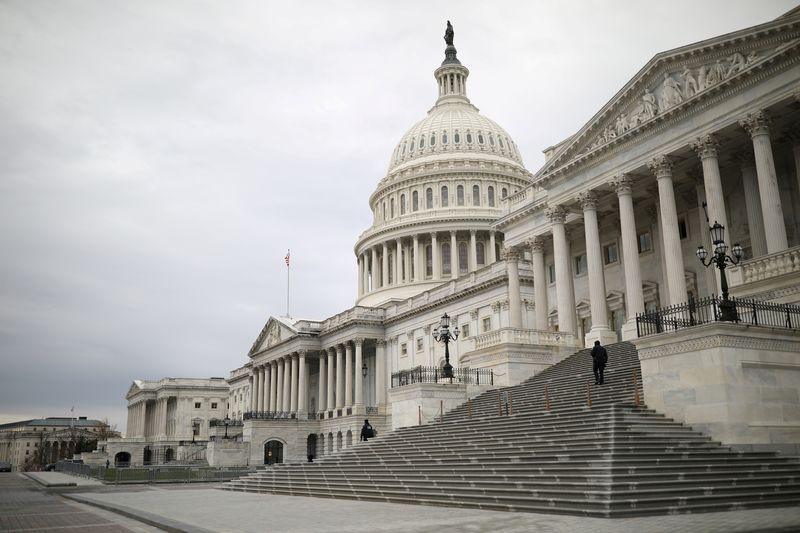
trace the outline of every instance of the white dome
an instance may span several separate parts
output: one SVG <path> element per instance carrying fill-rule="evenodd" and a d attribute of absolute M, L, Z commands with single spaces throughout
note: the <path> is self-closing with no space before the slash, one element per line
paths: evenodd
<path fill-rule="evenodd" d="M 466 102 L 447 102 L 438 104 L 429 112 L 428 116 L 411 127 L 401 139 L 394 151 L 389 164 L 389 173 L 409 162 L 419 163 L 423 160 L 447 154 L 479 154 L 492 155 L 520 165 L 524 165 L 518 149 L 508 133 L 495 122 L 479 113 L 477 108 Z"/>

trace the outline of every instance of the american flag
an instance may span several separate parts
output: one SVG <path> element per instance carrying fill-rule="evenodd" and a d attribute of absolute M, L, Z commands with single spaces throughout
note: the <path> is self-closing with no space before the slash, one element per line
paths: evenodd
<path fill-rule="evenodd" d="M 287 250 L 287 253 L 285 257 L 285 262 L 287 267 L 289 267 L 290 263 L 290 250 Z"/>

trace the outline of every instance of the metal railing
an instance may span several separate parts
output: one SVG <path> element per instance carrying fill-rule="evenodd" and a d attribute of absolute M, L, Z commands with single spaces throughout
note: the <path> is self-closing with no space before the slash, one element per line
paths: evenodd
<path fill-rule="evenodd" d="M 95 466 L 65 462 L 58 462 L 55 471 L 68 473 L 109 483 L 117 484 L 124 483 L 170 483 L 217 482 L 228 481 L 239 477 L 250 471 L 251 467 L 231 467 L 217 468 L 213 467 L 169 466 L 131 467 L 119 465 L 115 467 Z"/>
<path fill-rule="evenodd" d="M 223 427 L 226 425 L 224 421 L 225 420 L 213 418 L 209 420 L 209 427 Z M 243 420 L 233 419 L 229 419 L 229 423 L 227 425 L 231 427 L 243 426 Z"/>
<path fill-rule="evenodd" d="M 642 337 L 720 321 L 720 299 L 715 296 L 710 296 L 681 304 L 665 307 L 642 313 L 637 314 L 636 320 L 638 337 Z M 790 329 L 800 329 L 800 306 L 787 304 L 778 304 L 746 299 L 729 298 L 736 311 L 736 323 L 748 325 Z"/>
<path fill-rule="evenodd" d="M 411 369 L 399 371 L 392 374 L 392 382 L 391 387 L 395 388 L 417 383 L 451 383 L 485 385 L 493 385 L 493 373 L 491 369 L 483 369 L 453 368 L 453 377 L 444 378 L 442 374 L 443 370 L 439 367 L 418 366 Z"/>

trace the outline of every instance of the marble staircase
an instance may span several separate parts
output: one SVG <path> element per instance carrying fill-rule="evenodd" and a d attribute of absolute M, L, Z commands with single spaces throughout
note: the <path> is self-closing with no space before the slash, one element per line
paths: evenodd
<path fill-rule="evenodd" d="M 517 386 L 490 390 L 451 411 L 436 423 L 398 429 L 381 437 L 325 457 L 315 463 L 276 465 L 223 485 L 227 490 L 515 511 L 558 513 L 603 517 L 668 514 L 793 505 L 800 503 L 800 461 L 770 453 L 736 452 L 687 427 L 647 408 L 642 404 L 638 357 L 631 343 L 608 345 L 609 359 L 605 385 L 595 387 L 588 350 L 582 350 Z"/>

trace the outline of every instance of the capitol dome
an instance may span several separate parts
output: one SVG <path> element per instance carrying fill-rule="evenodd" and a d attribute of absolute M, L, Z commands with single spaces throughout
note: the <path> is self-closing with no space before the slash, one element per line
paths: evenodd
<path fill-rule="evenodd" d="M 373 215 L 373 225 L 358 238 L 355 248 L 359 266 L 357 305 L 378 306 L 413 296 L 447 281 L 485 268 L 499 259 L 503 235 L 490 227 L 503 213 L 503 202 L 506 197 L 530 185 L 532 176 L 525 168 L 519 150 L 509 134 L 495 122 L 483 116 L 467 97 L 466 84 L 469 71 L 457 58 L 450 33 L 443 63 L 434 73 L 438 88 L 438 98 L 426 117 L 415 124 L 403 135 L 392 154 L 386 176 L 382 178 L 369 200 Z"/>

